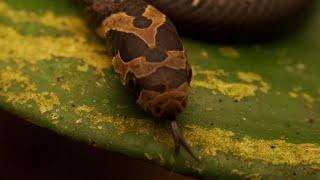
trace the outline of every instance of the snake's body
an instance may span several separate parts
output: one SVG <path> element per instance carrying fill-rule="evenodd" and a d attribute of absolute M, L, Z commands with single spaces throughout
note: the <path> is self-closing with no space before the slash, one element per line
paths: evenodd
<path fill-rule="evenodd" d="M 112 50 L 114 70 L 121 75 L 120 76 L 122 83 L 135 90 L 137 97 L 137 101 L 140 106 L 151 113 L 156 117 L 170 119 L 176 147 L 175 151 L 177 155 L 181 144 L 193 157 L 193 155 L 180 132 L 175 120 L 176 115 L 184 110 L 187 104 L 187 99 L 192 73 L 188 63 L 186 53 L 174 24 L 169 20 L 168 16 L 181 28 L 207 34 L 213 33 L 218 30 L 221 31 L 232 31 L 245 30 L 260 27 L 272 26 L 273 24 L 281 22 L 295 14 L 312 0 L 144 0 L 81 0 L 85 7 L 86 13 L 99 36 L 105 40 Z"/>

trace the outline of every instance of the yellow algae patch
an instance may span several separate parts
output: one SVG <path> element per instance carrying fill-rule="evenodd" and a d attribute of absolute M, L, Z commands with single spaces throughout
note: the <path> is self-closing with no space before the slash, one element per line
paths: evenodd
<path fill-rule="evenodd" d="M 307 143 L 299 144 L 289 143 L 284 140 L 279 139 L 273 140 L 255 139 L 250 137 L 238 138 L 234 138 L 235 134 L 231 131 L 217 128 L 206 128 L 196 125 L 188 124 L 181 129 L 185 137 L 189 144 L 193 147 L 197 147 L 200 156 L 203 158 L 215 156 L 219 153 L 231 154 L 239 157 L 245 160 L 259 160 L 263 162 L 278 165 L 284 164 L 291 165 L 305 165 L 320 168 L 320 147 L 315 144 Z M 147 119 L 136 119 L 134 118 L 126 119 L 109 116 L 106 116 L 93 110 L 94 111 L 87 113 L 87 119 L 97 126 L 103 126 L 99 123 L 109 123 L 115 126 L 118 134 L 119 135 L 130 133 L 146 137 L 152 137 L 157 142 L 163 143 L 173 148 L 173 142 L 171 134 L 169 130 L 163 127 L 159 127 L 155 128 L 155 123 Z M 161 159 L 161 154 L 157 154 L 162 162 L 163 156 Z M 86 117 L 84 113 L 81 117 Z"/>
<path fill-rule="evenodd" d="M 306 93 L 302 93 L 301 96 L 309 103 L 313 103 L 315 101 L 314 98 L 310 95 Z"/>
<path fill-rule="evenodd" d="M 314 103 L 316 101 L 314 97 L 313 97 L 309 94 L 305 92 L 302 91 L 304 90 L 300 87 L 297 87 L 293 88 L 290 92 L 289 90 L 288 95 L 292 98 L 299 98 L 299 97 L 303 98 L 306 102 L 310 103 Z"/>
<path fill-rule="evenodd" d="M 231 169 L 231 174 L 238 175 L 239 176 L 243 176 L 245 173 L 242 171 L 238 169 L 233 169 L 232 171 Z"/>
<path fill-rule="evenodd" d="M 247 72 L 238 72 L 237 74 L 238 78 L 244 81 L 251 83 L 255 81 L 262 81 L 262 77 L 259 75 L 255 73 Z"/>
<path fill-rule="evenodd" d="M 297 63 L 299 64 L 296 64 L 296 69 L 300 71 L 304 71 L 306 68 L 307 67 L 303 64 L 301 63 Z"/>
<path fill-rule="evenodd" d="M 1 50 L 0 59 L 3 60 L 13 59 L 18 65 L 23 63 L 23 61 L 27 61 L 31 64 L 37 64 L 37 62 L 44 60 L 52 60 L 52 57 L 60 57 L 77 59 L 81 59 L 86 63 L 94 67 L 99 71 L 101 71 L 106 68 L 109 67 L 111 62 L 107 56 L 99 53 L 98 51 L 103 51 L 104 49 L 103 45 L 96 43 L 90 43 L 85 40 L 86 39 L 74 37 L 61 37 L 39 36 L 21 35 L 13 28 L 2 25 L 0 25 L 0 48 Z"/>
<path fill-rule="evenodd" d="M 268 93 L 271 88 L 269 84 L 263 81 L 260 82 L 261 87 L 259 87 L 260 91 L 266 94 Z"/>
<path fill-rule="evenodd" d="M 237 75 L 239 79 L 249 83 L 257 82 L 260 83 L 260 87 L 259 88 L 261 91 L 262 92 L 266 94 L 268 93 L 270 89 L 271 89 L 269 84 L 263 80 L 263 78 L 259 75 L 255 73 L 249 72 L 238 72 Z"/>
<path fill-rule="evenodd" d="M 261 180 L 262 178 L 260 174 L 261 173 L 252 173 L 254 174 L 249 174 L 244 177 L 244 179 L 257 180 Z"/>
<path fill-rule="evenodd" d="M 59 114 L 55 112 L 54 112 L 50 114 L 49 117 L 51 120 L 58 120 L 59 118 Z"/>
<path fill-rule="evenodd" d="M 56 94 L 49 92 L 43 92 L 39 93 L 35 91 L 37 91 L 36 85 L 33 83 L 25 76 L 19 71 L 8 68 L 9 69 L 3 70 L 1 71 L 0 78 L 0 87 L 3 87 L 4 92 L 1 92 L 0 95 L 5 97 L 7 102 L 9 102 L 13 104 L 26 104 L 28 101 L 33 100 L 39 107 L 40 112 L 43 113 L 52 110 L 54 106 L 59 105 L 59 100 Z M 24 89 L 21 93 L 8 92 L 10 88 L 12 88 L 14 83 L 18 83 L 20 87 Z"/>
<path fill-rule="evenodd" d="M 98 125 L 101 123 L 110 123 L 114 125 L 117 130 L 117 135 L 122 135 L 126 133 L 133 133 L 135 134 L 148 136 L 153 135 L 153 139 L 159 141 L 168 145 L 172 145 L 171 140 L 171 134 L 167 130 L 160 128 L 155 129 L 155 125 L 154 122 L 149 120 L 150 119 L 139 119 L 129 118 L 127 119 L 119 118 L 111 116 L 106 116 L 102 115 L 104 114 L 91 112 L 87 117 L 93 124 Z"/>
<path fill-rule="evenodd" d="M 244 84 L 238 83 L 227 83 L 222 81 L 218 79 L 211 79 L 211 81 L 210 82 L 200 81 L 195 80 L 192 82 L 192 86 L 196 87 L 200 87 L 208 89 L 217 90 L 222 94 L 233 98 L 237 100 L 240 100 L 244 98 L 244 97 L 255 96 L 257 89 L 257 87 L 253 85 Z"/>
<path fill-rule="evenodd" d="M 158 153 L 158 154 L 160 160 L 159 164 L 162 166 L 166 165 L 165 164 L 165 160 L 162 154 Z"/>
<path fill-rule="evenodd" d="M 290 91 L 288 94 L 290 97 L 294 98 L 298 98 L 300 96 L 295 92 Z"/>
<path fill-rule="evenodd" d="M 63 83 L 61 86 L 61 88 L 65 90 L 70 92 L 71 90 L 70 86 L 66 83 Z"/>
<path fill-rule="evenodd" d="M 222 76 L 227 76 L 231 74 L 221 70 L 214 70 L 216 71 L 208 70 L 204 70 L 197 68 L 194 71 L 195 77 L 203 75 L 206 77 L 206 80 L 200 80 L 199 78 L 195 78 L 192 82 L 191 86 L 204 88 L 216 91 L 218 91 L 222 94 L 233 98 L 236 100 L 240 100 L 244 98 L 244 97 L 255 96 L 257 91 L 259 90 L 264 93 L 268 93 L 270 89 L 270 85 L 266 82 L 263 79 L 260 75 L 254 73 L 242 72 L 237 72 L 237 76 L 240 80 L 245 81 L 245 83 L 239 82 L 227 82 L 222 80 L 217 77 Z"/>
<path fill-rule="evenodd" d="M 152 160 L 154 158 L 148 153 L 144 153 L 145 157 L 149 160 Z"/>
<path fill-rule="evenodd" d="M 210 57 L 209 56 L 208 52 L 205 50 L 203 50 L 200 52 L 201 56 L 202 56 L 206 58 Z"/>
<path fill-rule="evenodd" d="M 20 71 L 16 70 L 12 70 L 11 68 L 7 68 L 7 69 L 1 71 L 0 76 L 0 87 L 3 87 L 3 92 L 0 92 L 0 96 L 2 96 L 6 98 L 6 102 L 13 104 L 13 105 L 18 104 L 25 104 L 29 102 L 30 101 L 34 101 L 39 108 L 40 112 L 43 113 L 50 111 L 56 106 L 60 104 L 59 98 L 58 97 L 55 93 L 51 92 L 37 92 L 37 88 L 35 84 L 27 77 Z M 19 93 L 15 93 L 15 92 L 9 90 L 14 87 L 13 84 L 17 82 L 22 89 L 23 87 L 23 91 Z"/>
<path fill-rule="evenodd" d="M 73 16 L 58 16 L 53 13 L 54 12 L 48 11 L 47 11 L 39 15 L 33 12 L 30 12 L 22 10 L 18 10 L 14 9 L 9 6 L 4 2 L 0 2 L 0 15 L 6 16 L 10 18 L 14 23 L 38 23 L 55 28 L 59 30 L 64 30 L 72 32 L 79 35 L 82 35 L 90 33 L 90 30 L 87 25 L 85 21 L 81 18 Z"/>
<path fill-rule="evenodd" d="M 303 72 L 308 68 L 302 63 L 298 63 L 294 65 L 285 65 L 284 68 L 287 72 L 292 73 L 298 72 L 299 73 Z"/>
<path fill-rule="evenodd" d="M 170 132 L 166 129 L 160 128 L 155 128 L 155 125 L 153 121 L 149 119 L 142 119 L 128 118 L 124 119 L 119 117 L 109 116 L 103 115 L 102 113 L 98 112 L 92 107 L 86 105 L 82 105 L 75 110 L 77 112 L 81 112 L 80 117 L 81 115 L 81 123 L 85 121 L 87 119 L 91 124 L 92 122 L 92 127 L 96 128 L 103 125 L 103 123 L 108 123 L 114 125 L 118 135 L 120 136 L 126 133 L 133 133 L 139 135 L 149 136 L 152 135 L 153 139 L 171 146 L 173 143 Z"/>
<path fill-rule="evenodd" d="M 81 119 L 77 119 L 75 122 L 75 124 L 81 124 L 82 123 L 82 119 L 80 118 Z"/>
<path fill-rule="evenodd" d="M 234 134 L 233 132 L 216 128 L 212 129 L 207 129 L 194 125 L 188 125 L 187 128 L 188 130 L 184 132 L 186 138 L 192 146 L 198 146 L 202 154 L 206 156 L 213 156 L 217 154 L 217 152 L 230 153 L 241 158 L 249 160 L 260 160 L 264 162 L 269 163 L 276 165 L 284 164 L 293 165 L 311 165 L 315 166 L 320 167 L 320 147 L 314 144 L 309 143 L 301 144 L 297 144 L 289 143 L 284 140 L 271 140 L 255 139 L 248 137 L 243 138 L 239 140 L 234 139 Z"/>
<path fill-rule="evenodd" d="M 94 108 L 86 105 L 82 105 L 78 106 L 75 110 L 76 113 L 81 113 L 85 112 L 88 113 L 94 110 Z"/>
<path fill-rule="evenodd" d="M 227 47 L 223 47 L 219 48 L 219 52 L 224 56 L 230 58 L 238 58 L 240 57 L 240 53 L 234 48 L 230 46 L 225 46 Z"/>
<path fill-rule="evenodd" d="M 11 67 L 7 67 L 5 70 L 1 70 L 0 73 L 0 84 L 1 86 L 5 92 L 9 90 L 8 89 L 12 87 L 14 82 L 20 83 L 20 86 L 24 87 L 28 90 L 36 90 L 36 86 L 35 84 L 30 82 L 30 81 L 27 77 L 23 75 L 23 73 L 17 70 L 13 70 Z M 26 85 L 28 87 L 25 87 Z"/>
<path fill-rule="evenodd" d="M 87 72 L 89 68 L 88 64 L 84 64 L 83 66 L 79 66 L 78 64 L 77 69 L 77 70 L 81 72 Z"/>

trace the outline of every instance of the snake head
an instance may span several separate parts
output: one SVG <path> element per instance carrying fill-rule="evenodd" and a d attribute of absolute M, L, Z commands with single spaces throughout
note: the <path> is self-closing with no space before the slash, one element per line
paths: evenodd
<path fill-rule="evenodd" d="M 191 74 L 190 76 L 191 71 L 187 70 L 176 70 L 164 67 L 158 69 L 155 73 L 147 77 L 137 80 L 137 83 L 140 88 L 139 98 L 137 99 L 138 104 L 146 110 L 151 112 L 155 117 L 167 118 L 174 117 L 179 113 L 180 113 L 186 108 L 190 86 L 189 87 L 190 80 Z"/>

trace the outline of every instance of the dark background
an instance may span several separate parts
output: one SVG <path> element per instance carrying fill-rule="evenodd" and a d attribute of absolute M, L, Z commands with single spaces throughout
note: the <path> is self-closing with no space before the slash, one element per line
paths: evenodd
<path fill-rule="evenodd" d="M 10 180 L 36 180 L 41 179 L 45 180 L 56 179 L 76 179 L 80 180 L 85 179 L 137 179 L 141 180 L 146 179 L 168 179 L 187 180 L 188 178 L 177 174 L 169 175 L 170 172 L 160 167 L 141 161 L 129 158 L 119 154 L 108 152 L 68 139 L 48 130 L 36 126 L 28 122 L 22 120 L 7 112 L 0 110 L 0 180 Z"/>

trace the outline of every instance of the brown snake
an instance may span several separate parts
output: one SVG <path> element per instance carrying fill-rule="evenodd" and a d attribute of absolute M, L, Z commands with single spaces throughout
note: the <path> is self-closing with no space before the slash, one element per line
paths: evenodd
<path fill-rule="evenodd" d="M 175 142 L 175 156 L 177 156 L 181 145 L 187 150 L 192 157 L 197 158 L 191 151 L 182 135 L 176 122 L 176 116 L 185 109 L 192 76 L 192 72 L 187 60 L 187 56 L 175 26 L 171 20 L 181 29 L 188 30 L 209 35 L 218 31 L 244 31 L 258 28 L 263 29 L 286 21 L 286 19 L 295 15 L 313 0 L 144 0 L 80 0 L 83 4 L 90 23 L 94 28 L 100 37 L 104 39 L 111 50 L 113 57 L 113 65 L 116 72 L 120 74 L 120 78 L 123 84 L 134 90 L 137 98 L 137 103 L 144 109 L 152 113 L 155 117 L 169 120 L 171 124 L 173 135 Z"/>

